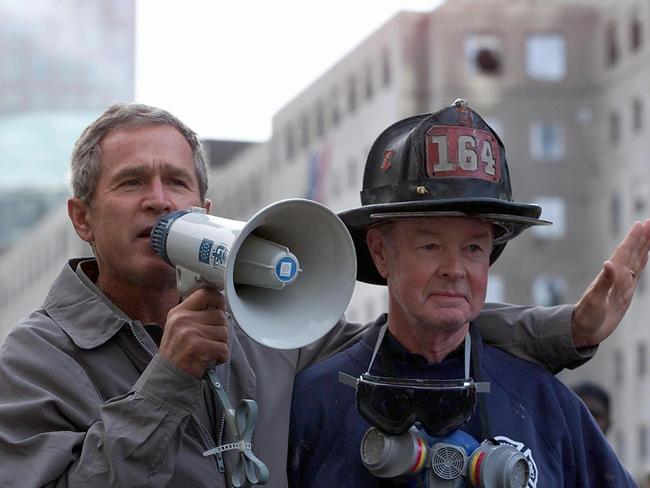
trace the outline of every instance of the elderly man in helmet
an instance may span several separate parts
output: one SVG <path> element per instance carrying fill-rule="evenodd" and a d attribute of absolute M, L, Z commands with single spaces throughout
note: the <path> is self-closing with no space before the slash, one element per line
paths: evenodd
<path fill-rule="evenodd" d="M 573 393 L 547 371 L 484 343 L 472 324 L 484 305 L 489 266 L 499 257 L 506 243 L 530 226 L 551 223 L 540 219 L 541 207 L 513 202 L 504 148 L 498 136 L 481 117 L 461 100 L 437 113 L 414 116 L 393 124 L 376 139 L 366 163 L 361 207 L 340 214 L 356 241 L 360 281 L 388 285 L 388 313 L 381 316 L 360 343 L 299 375 L 295 383 L 290 439 L 289 474 L 291 486 L 306 487 L 426 486 L 431 487 L 615 487 L 634 486 L 586 408 Z M 634 281 L 634 273 L 645 265 L 645 256 L 615 256 L 619 263 L 609 263 Z"/>

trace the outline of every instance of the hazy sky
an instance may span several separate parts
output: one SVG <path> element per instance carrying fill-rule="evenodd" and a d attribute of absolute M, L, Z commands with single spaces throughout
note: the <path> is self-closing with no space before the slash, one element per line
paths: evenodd
<path fill-rule="evenodd" d="M 400 10 L 431 11 L 441 0 L 331 0 L 316 2 L 308 0 L 238 1 L 210 0 L 137 0 L 136 33 L 136 100 L 169 109 L 187 123 L 203 137 L 243 140 L 265 140 L 270 137 L 271 119 L 274 113 Z"/>

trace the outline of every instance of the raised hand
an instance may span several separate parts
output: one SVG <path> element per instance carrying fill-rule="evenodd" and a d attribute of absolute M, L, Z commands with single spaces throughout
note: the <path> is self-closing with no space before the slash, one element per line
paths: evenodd
<path fill-rule="evenodd" d="M 641 274 L 646 266 L 650 249 L 650 219 L 643 222 L 636 222 L 608 260 L 603 263 L 603 268 L 587 289 L 578 302 L 572 318 L 572 330 L 573 340 L 576 347 L 593 346 L 598 344 L 611 335 L 621 321 L 631 302 Z"/>

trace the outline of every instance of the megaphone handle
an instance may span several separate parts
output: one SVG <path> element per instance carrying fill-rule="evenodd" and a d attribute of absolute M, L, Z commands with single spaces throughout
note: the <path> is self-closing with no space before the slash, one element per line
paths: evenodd
<path fill-rule="evenodd" d="M 204 280 L 201 276 L 188 269 L 181 266 L 176 266 L 176 276 L 177 288 L 182 298 L 183 299 L 187 298 L 190 294 L 198 289 L 210 287 L 212 286 Z"/>
<path fill-rule="evenodd" d="M 230 401 L 225 390 L 223 388 L 215 370 L 209 368 L 206 372 L 209 382 L 214 390 L 221 405 L 228 428 L 236 435 L 236 440 L 239 441 L 239 434 L 235 418 L 235 412 L 231 405 Z"/>

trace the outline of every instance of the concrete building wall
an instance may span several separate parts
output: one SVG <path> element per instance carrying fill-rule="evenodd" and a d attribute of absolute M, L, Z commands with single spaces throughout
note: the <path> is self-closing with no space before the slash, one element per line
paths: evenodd
<path fill-rule="evenodd" d="M 599 101 L 597 122 L 602 173 L 602 181 L 594 205 L 598 207 L 598 219 L 593 220 L 604 230 L 600 241 L 611 250 L 634 221 L 648 217 L 650 208 L 650 153 L 646 150 L 650 132 L 649 122 L 650 92 L 650 4 L 641 1 L 627 0 L 622 2 L 604 1 L 601 13 L 597 43 L 599 48 L 597 88 Z M 650 311 L 650 296 L 645 275 L 624 322 L 609 341 L 602 345 L 598 355 L 598 363 L 589 368 L 581 368 L 574 373 L 574 378 L 585 375 L 606 385 L 612 396 L 614 424 L 610 438 L 624 462 L 637 475 L 650 473 L 650 411 L 647 407 L 650 401 L 649 360 L 650 334 L 647 327 L 647 318 Z"/>
<path fill-rule="evenodd" d="M 256 211 L 272 202 L 269 195 L 268 176 L 270 166 L 269 145 L 265 143 L 250 145 L 228 161 L 211 167 L 207 197 L 213 202 L 211 214 L 226 218 L 236 220 L 248 220 Z"/>
<path fill-rule="evenodd" d="M 536 277 L 543 273 L 565 279 L 567 286 L 564 300 L 574 301 L 595 271 L 584 264 L 593 262 L 593 257 L 602 255 L 599 249 L 583 249 L 585 236 L 589 234 L 589 222 L 593 186 L 598 179 L 594 161 L 596 142 L 589 132 L 590 122 L 581 122 L 581 115 L 592 111 L 594 91 L 590 84 L 594 74 L 589 62 L 595 57 L 590 40 L 594 35 L 595 9 L 538 2 L 517 2 L 505 8 L 502 1 L 473 2 L 460 1 L 447 3 L 432 14 L 432 45 L 438 47 L 434 52 L 434 83 L 431 88 L 436 106 L 443 106 L 457 97 L 467 98 L 471 105 L 491 123 L 503 139 L 510 169 L 515 200 L 523 202 L 533 202 L 545 197 L 561 198 L 566 208 L 565 231 L 561 236 L 546 238 L 528 230 L 509 245 L 491 272 L 505 277 L 504 299 L 520 303 L 533 302 L 531 285 Z M 531 79 L 526 70 L 527 55 L 526 46 L 530 35 L 556 35 L 565 42 L 566 67 L 564 75 L 552 80 Z M 492 37 L 498 41 L 501 54 L 501 69 L 498 74 L 472 71 L 467 46 L 472 40 L 483 36 Z M 533 157 L 531 138 L 532 125 L 541 124 L 558 124 L 564 139 L 562 155 L 549 157 Z M 466 16 L 469 8 L 474 15 Z"/>
<path fill-rule="evenodd" d="M 338 210 L 357 205 L 365 157 L 372 142 L 383 128 L 393 120 L 423 108 L 418 95 L 422 88 L 419 76 L 421 69 L 413 59 L 425 57 L 417 55 L 427 46 L 420 32 L 426 26 L 426 14 L 404 13 L 393 18 L 389 23 L 366 40 L 277 113 L 273 120 L 273 133 L 270 143 L 273 170 L 270 174 L 272 200 L 288 196 L 309 196 Z"/>
<path fill-rule="evenodd" d="M 28 232 L 21 240 L 19 244 L 13 246 L 3 254 L 0 260 L 0 316 L 0 342 L 9 330 L 32 310 L 40 306 L 55 278 L 68 258 L 93 255 L 90 249 L 76 234 L 68 218 L 65 204 L 56 208 L 44 219 L 42 224 Z"/>

